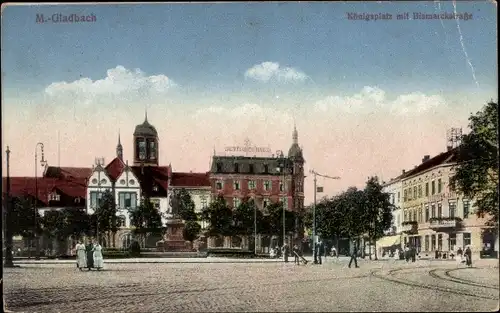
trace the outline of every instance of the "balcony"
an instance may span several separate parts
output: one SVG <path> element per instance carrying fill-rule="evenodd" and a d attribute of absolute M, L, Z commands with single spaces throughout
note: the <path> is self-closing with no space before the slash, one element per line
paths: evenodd
<path fill-rule="evenodd" d="M 439 218 L 433 218 L 429 219 L 429 227 L 432 229 L 443 229 L 450 228 L 448 229 L 457 228 L 461 222 L 461 218 L 457 217 L 441 217 Z"/>
<path fill-rule="evenodd" d="M 402 232 L 405 233 L 409 234 L 413 234 L 418 232 L 418 223 L 415 221 L 407 221 L 402 223 Z"/>

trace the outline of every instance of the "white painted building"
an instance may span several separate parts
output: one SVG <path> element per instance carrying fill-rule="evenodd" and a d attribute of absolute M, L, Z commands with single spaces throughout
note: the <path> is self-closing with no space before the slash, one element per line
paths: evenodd
<path fill-rule="evenodd" d="M 390 200 L 391 204 L 395 206 L 393 213 L 393 226 L 389 233 L 398 234 L 401 232 L 402 214 L 402 210 L 401 206 L 402 202 L 402 190 L 401 179 L 404 174 L 403 170 L 403 174 L 391 180 L 383 185 L 383 192 L 390 194 Z"/>

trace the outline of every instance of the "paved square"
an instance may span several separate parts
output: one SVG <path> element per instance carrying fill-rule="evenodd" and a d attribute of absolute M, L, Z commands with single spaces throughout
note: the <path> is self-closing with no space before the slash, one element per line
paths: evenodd
<path fill-rule="evenodd" d="M 420 261 L 413 263 L 386 261 L 360 261 L 360 268 L 347 268 L 345 259 L 336 261 L 328 259 L 326 264 L 318 265 L 296 266 L 292 263 L 207 263 L 107 264 L 105 271 L 77 271 L 75 264 L 27 264 L 15 269 L 4 269 L 4 293 L 8 309 L 17 312 L 131 312 L 270 311 L 474 311 L 493 311 L 498 305 L 498 269 L 489 265 L 471 269 L 459 268 L 452 262 L 438 262 Z"/>

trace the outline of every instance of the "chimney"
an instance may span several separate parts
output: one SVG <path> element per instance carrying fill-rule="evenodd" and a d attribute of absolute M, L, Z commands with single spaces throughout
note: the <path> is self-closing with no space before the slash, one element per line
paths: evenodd
<path fill-rule="evenodd" d="M 404 168 L 402 171 L 402 174 L 406 174 L 404 173 L 406 172 Z"/>
<path fill-rule="evenodd" d="M 429 160 L 430 160 L 430 155 L 424 155 L 422 161 L 422 163 L 424 163 Z"/>

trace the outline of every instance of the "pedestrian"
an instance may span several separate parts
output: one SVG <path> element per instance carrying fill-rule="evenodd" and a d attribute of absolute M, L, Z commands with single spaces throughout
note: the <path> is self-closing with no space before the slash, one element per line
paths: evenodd
<path fill-rule="evenodd" d="M 293 250 L 294 258 L 294 264 L 299 265 L 300 265 L 299 253 L 299 249 L 296 243 L 293 247 L 292 252 Z"/>
<path fill-rule="evenodd" d="M 87 267 L 86 246 L 81 242 L 83 241 L 79 240 L 75 247 L 76 252 L 77 268 L 81 271 L 85 268 Z"/>
<path fill-rule="evenodd" d="M 353 246 L 350 261 L 348 267 L 351 268 L 352 263 L 354 260 L 355 267 L 358 268 L 360 268 L 359 267 L 357 263 L 357 253 L 358 251 L 356 241 L 353 241 Z"/>
<path fill-rule="evenodd" d="M 471 246 L 467 246 L 464 252 L 464 253 L 466 260 L 466 264 L 468 267 L 472 267 L 472 253 L 470 247 Z"/>
<path fill-rule="evenodd" d="M 98 268 L 97 269 L 97 270 L 101 270 L 103 267 L 103 260 L 102 249 L 101 245 L 97 242 L 96 243 L 94 246 L 93 259 L 94 263 L 94 267 Z"/>
<path fill-rule="evenodd" d="M 92 242 L 93 241 L 88 241 L 85 250 L 87 267 L 89 271 L 94 267 L 94 259 L 93 254 L 94 250 L 94 246 Z"/>
<path fill-rule="evenodd" d="M 405 246 L 404 255 L 406 262 L 409 262 L 410 257 L 409 253 L 410 255 L 410 250 L 409 245 L 407 245 Z"/>
<path fill-rule="evenodd" d="M 332 246 L 331 251 L 331 255 L 332 257 L 336 257 L 337 256 L 337 252 L 335 246 Z"/>
<path fill-rule="evenodd" d="M 318 264 L 322 264 L 322 257 L 324 253 L 324 245 L 322 241 L 320 240 L 317 245 L 317 258 Z"/>

